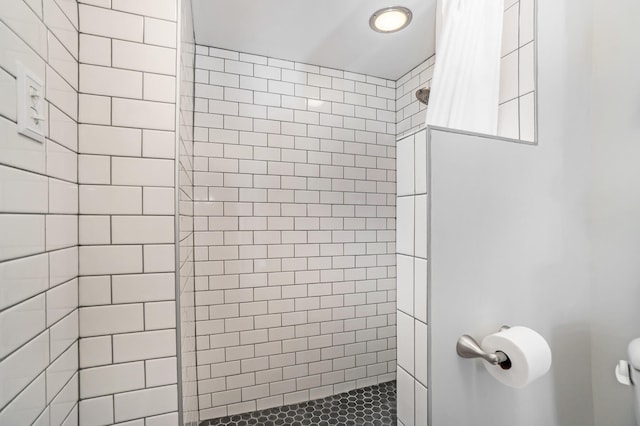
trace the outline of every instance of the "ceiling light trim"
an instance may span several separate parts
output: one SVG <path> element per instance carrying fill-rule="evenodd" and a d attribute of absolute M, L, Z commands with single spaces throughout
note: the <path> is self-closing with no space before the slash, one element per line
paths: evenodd
<path fill-rule="evenodd" d="M 411 10 L 405 7 L 401 6 L 394 6 L 383 8 L 378 10 L 372 14 L 369 20 L 369 24 L 372 30 L 377 32 L 386 34 L 400 31 L 405 28 L 411 23 L 412 19 L 412 14 Z M 387 29 L 382 28 L 378 26 L 378 19 L 383 16 L 389 14 L 396 13 L 398 12 L 405 16 L 405 21 L 401 25 Z"/>

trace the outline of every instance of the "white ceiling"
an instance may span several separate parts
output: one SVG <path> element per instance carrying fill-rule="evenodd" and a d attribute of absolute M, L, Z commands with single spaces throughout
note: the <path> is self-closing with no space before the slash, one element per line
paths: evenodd
<path fill-rule="evenodd" d="M 328 67 L 396 80 L 435 52 L 435 18 L 436 0 L 394 0 L 392 5 L 388 0 L 193 0 L 193 8 L 196 42 L 205 45 Z M 413 20 L 407 28 L 397 33 L 387 34 L 377 33 L 370 29 L 368 21 L 372 13 L 381 8 L 391 6 L 406 6 L 413 11 Z"/>

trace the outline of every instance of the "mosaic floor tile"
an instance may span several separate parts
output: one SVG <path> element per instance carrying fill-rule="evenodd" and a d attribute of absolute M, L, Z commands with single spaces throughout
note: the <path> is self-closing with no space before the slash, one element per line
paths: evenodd
<path fill-rule="evenodd" d="M 242 426 L 255 425 L 264 426 L 287 425 L 302 425 L 325 426 L 331 425 L 362 426 L 396 425 L 396 383 L 393 381 L 369 387 L 358 389 L 345 393 L 307 402 L 248 413 L 209 420 L 201 422 L 199 426 Z"/>

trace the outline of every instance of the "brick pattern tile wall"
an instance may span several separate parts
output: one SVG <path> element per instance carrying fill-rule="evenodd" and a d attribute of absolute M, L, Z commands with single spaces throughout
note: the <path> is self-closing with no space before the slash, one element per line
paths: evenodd
<path fill-rule="evenodd" d="M 79 5 L 80 24 L 79 51 L 79 172 L 80 246 L 79 250 L 80 350 L 80 424 L 109 424 L 135 420 L 155 425 L 178 424 L 178 388 L 177 384 L 175 200 L 176 114 L 177 27 L 178 5 L 176 0 L 139 1 L 119 0 L 104 1 L 82 0 Z"/>
<path fill-rule="evenodd" d="M 21 0 L 3 0 L 0 4 L 0 183 L 0 335 L 0 425 L 76 425 L 78 408 L 78 204 L 77 161 L 78 17 L 75 1 L 63 0 L 25 1 Z M 16 101 L 18 62 L 41 78 L 45 84 L 44 107 L 46 141 L 41 143 L 18 134 Z"/>
<path fill-rule="evenodd" d="M 179 281 L 180 327 L 181 377 L 183 416 L 182 420 L 184 425 L 195 425 L 198 421 L 198 404 L 196 366 L 195 313 L 195 288 L 193 214 L 193 126 L 195 46 L 191 8 L 191 0 L 181 0 L 180 20 L 180 92 L 179 107 L 178 184 L 177 193 L 179 204 Z"/>
<path fill-rule="evenodd" d="M 428 208 L 427 183 L 428 179 L 427 166 L 427 146 L 426 129 L 400 139 L 397 144 L 398 162 L 404 166 L 398 170 L 397 191 L 397 216 L 398 220 L 397 237 L 397 335 L 398 349 L 397 354 L 398 424 L 406 426 L 427 426 L 428 352 L 427 348 L 428 334 L 427 318 L 428 310 L 427 270 L 428 266 L 427 253 L 427 218 Z"/>
<path fill-rule="evenodd" d="M 433 75 L 435 60 L 435 54 L 420 64 L 400 78 L 397 82 L 396 96 L 397 118 L 397 135 L 398 139 L 414 133 L 425 126 L 426 110 L 427 106 L 417 100 L 415 93 L 419 88 L 431 87 L 431 82 Z"/>
<path fill-rule="evenodd" d="M 197 45 L 194 163 L 197 358 L 200 418 L 205 419 L 308 400 L 395 378 L 395 179 L 396 93 L 395 82 L 357 74 Z"/>

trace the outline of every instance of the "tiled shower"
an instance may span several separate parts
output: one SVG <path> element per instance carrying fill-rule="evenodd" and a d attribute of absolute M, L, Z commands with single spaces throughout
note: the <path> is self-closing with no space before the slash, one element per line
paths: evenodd
<path fill-rule="evenodd" d="M 410 387 L 416 398 L 427 393 L 426 348 L 418 336 L 427 336 L 426 237 L 410 244 L 396 220 L 410 202 L 417 217 L 426 217 L 426 152 L 422 152 L 425 107 L 413 97 L 416 89 L 430 85 L 436 56 L 429 57 L 396 80 L 195 43 L 190 0 L 3 0 L 0 6 L 0 375 L 0 424 L 100 425 L 117 424 L 158 426 L 184 424 L 310 401 L 397 380 L 401 399 Z M 534 96 L 533 0 L 506 1 L 499 136 L 534 141 Z M 21 65 L 45 80 L 45 143 L 17 134 L 16 84 Z M 406 426 L 426 424 L 425 406 L 411 396 L 398 407 L 399 420 Z M 406 187 L 407 168 L 396 165 L 396 158 L 409 147 L 425 163 L 416 163 L 415 175 L 425 179 Z"/>

